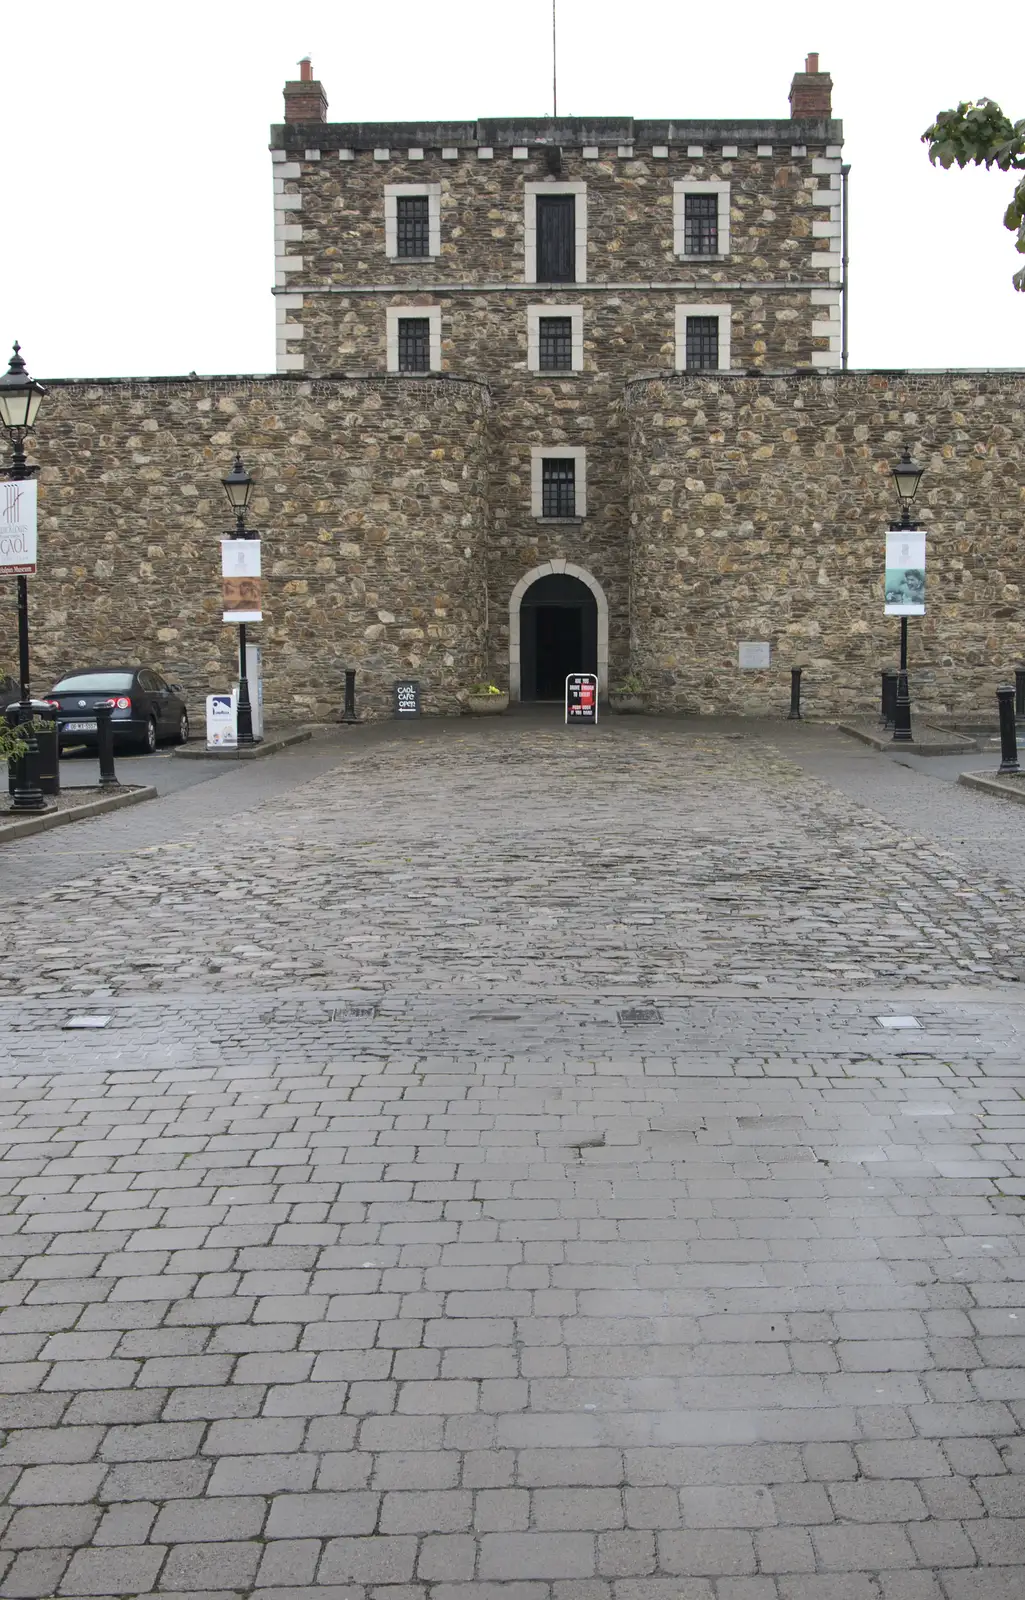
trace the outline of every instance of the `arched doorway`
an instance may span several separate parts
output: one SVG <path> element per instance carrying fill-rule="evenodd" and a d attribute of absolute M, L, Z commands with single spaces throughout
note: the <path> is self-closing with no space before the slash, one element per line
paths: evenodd
<path fill-rule="evenodd" d="M 607 692 L 608 648 L 608 605 L 601 587 L 588 571 L 567 561 L 554 560 L 529 571 L 517 584 L 510 601 L 510 692 L 514 701 L 562 700 L 566 675 L 575 671 L 596 672 L 601 696 Z"/>

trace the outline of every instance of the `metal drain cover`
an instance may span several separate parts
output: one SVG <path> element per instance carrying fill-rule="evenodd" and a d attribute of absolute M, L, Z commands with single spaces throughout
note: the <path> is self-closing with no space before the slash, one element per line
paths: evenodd
<path fill-rule="evenodd" d="M 658 1007 L 651 1005 L 642 1005 L 618 1011 L 618 1021 L 623 1025 L 661 1024 L 663 1020 L 661 1012 Z"/>

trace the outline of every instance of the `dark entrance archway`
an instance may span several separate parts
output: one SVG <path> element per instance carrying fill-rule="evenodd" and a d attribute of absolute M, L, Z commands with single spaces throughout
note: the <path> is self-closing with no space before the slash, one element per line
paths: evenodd
<path fill-rule="evenodd" d="M 566 675 L 576 672 L 598 672 L 598 610 L 595 596 L 583 582 L 566 574 L 557 573 L 539 578 L 524 592 L 520 605 L 521 699 L 525 701 L 563 700 Z"/>

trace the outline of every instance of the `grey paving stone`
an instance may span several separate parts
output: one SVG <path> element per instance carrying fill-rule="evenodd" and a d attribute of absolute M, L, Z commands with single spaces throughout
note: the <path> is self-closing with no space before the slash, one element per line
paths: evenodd
<path fill-rule="evenodd" d="M 197 1451 L 203 1432 L 202 1424 L 157 1423 L 148 1425 L 126 1425 L 109 1428 L 99 1452 L 102 1459 L 109 1462 L 157 1460 L 166 1461 L 191 1458 Z"/>
<path fill-rule="evenodd" d="M 325 1548 L 318 1574 L 319 1584 L 392 1584 L 409 1582 L 413 1576 L 419 1544 L 414 1536 L 387 1538 L 337 1538 L 330 1541 Z"/>
<path fill-rule="evenodd" d="M 685 1575 L 738 1575 L 756 1572 L 756 1561 L 752 1536 L 745 1532 L 701 1529 L 660 1534 L 657 1541 L 660 1566 L 667 1572 Z"/>
<path fill-rule="evenodd" d="M 927 1440 L 878 1441 L 861 1444 L 856 1447 L 857 1458 L 862 1472 L 868 1477 L 882 1479 L 935 1477 L 948 1476 L 951 1470 L 950 1463 L 939 1446 Z"/>
<path fill-rule="evenodd" d="M 764 1574 L 814 1572 L 816 1564 L 815 1554 L 808 1531 L 797 1527 L 760 1529 L 755 1535 L 755 1547 L 760 1571 Z"/>
<path fill-rule="evenodd" d="M 105 1509 L 92 1541 L 94 1545 L 118 1545 L 141 1544 L 147 1540 L 158 1510 L 157 1506 L 151 1502 L 139 1501 L 110 1505 Z"/>
<path fill-rule="evenodd" d="M 9 1434 L 0 1454 L 0 1464 L 51 1464 L 89 1461 L 96 1453 L 105 1431 L 100 1426 L 86 1427 L 66 1426 L 52 1429 L 21 1429 Z"/>
<path fill-rule="evenodd" d="M 927 1515 L 927 1508 L 917 1487 L 905 1480 L 882 1482 L 843 1483 L 830 1486 L 829 1495 L 838 1517 L 847 1521 L 874 1523 L 901 1522 L 924 1519 Z"/>
<path fill-rule="evenodd" d="M 100 1512 L 92 1505 L 58 1506 L 44 1505 L 25 1507 L 17 1511 L 4 1529 L 0 1541 L 3 1547 L 16 1550 L 43 1547 L 74 1547 L 88 1542 L 100 1518 Z"/>
<path fill-rule="evenodd" d="M 0 1594 L 20 1600 L 40 1600 L 40 1597 L 56 1593 L 62 1576 L 74 1554 L 70 1548 L 62 1549 L 34 1549 L 20 1552 L 6 1572 L 0 1585 Z"/>
<path fill-rule="evenodd" d="M 533 1533 L 496 1533 L 483 1535 L 480 1540 L 479 1574 L 482 1579 L 503 1580 L 538 1578 L 549 1580 L 557 1578 L 590 1577 L 596 1570 L 595 1540 L 592 1534 L 574 1533 L 537 1532 Z"/>
<path fill-rule="evenodd" d="M 1025 1568 L 1025 1525 L 1019 1519 L 989 1518 L 982 1521 L 966 1522 L 963 1527 L 974 1547 L 981 1562 L 986 1565 L 1000 1565 L 1009 1564 Z"/>
<path fill-rule="evenodd" d="M 219 1459 L 207 1486 L 207 1493 L 212 1496 L 225 1495 L 267 1495 L 289 1492 L 301 1493 L 312 1490 L 318 1469 L 318 1459 L 312 1454 L 297 1453 L 289 1455 L 263 1454 L 251 1457 L 232 1456 Z"/>
<path fill-rule="evenodd" d="M 897 1524 L 875 1523 L 813 1528 L 811 1534 L 818 1561 L 823 1569 L 853 1572 L 916 1566 L 915 1553 L 904 1530 Z"/>
<path fill-rule="evenodd" d="M 776 1519 L 773 1501 L 767 1489 L 747 1485 L 703 1488 L 687 1487 L 680 1490 L 680 1501 L 683 1523 L 685 1528 L 740 1528 L 759 1527 L 773 1524 Z"/>
<path fill-rule="evenodd" d="M 284 1586 L 295 1590 L 300 1586 L 313 1584 L 322 1545 L 319 1540 L 279 1540 L 265 1546 L 256 1581 L 258 1587 L 265 1588 Z"/>
<path fill-rule="evenodd" d="M 613 1530 L 599 1533 L 598 1540 L 598 1570 L 604 1577 L 621 1578 L 645 1575 L 654 1571 L 656 1560 L 655 1535 L 651 1532 L 632 1530 Z"/>
<path fill-rule="evenodd" d="M 85 1549 L 76 1552 L 60 1584 L 59 1594 L 66 1595 L 110 1596 L 120 1594 L 138 1595 L 152 1591 L 165 1554 L 164 1548 L 152 1546 L 112 1546 L 101 1549 Z"/>
<path fill-rule="evenodd" d="M 150 1538 L 157 1542 L 171 1544 L 187 1541 L 192 1543 L 253 1538 L 261 1532 L 266 1514 L 266 1503 L 258 1496 L 243 1497 L 213 1497 L 203 1500 L 179 1499 L 168 1503 L 159 1513 Z"/>
<path fill-rule="evenodd" d="M 139 1500 L 193 1499 L 202 1493 L 213 1466 L 209 1461 L 192 1460 L 186 1461 L 132 1463 L 111 1468 L 104 1478 L 99 1496 L 101 1501 L 112 1502 Z"/>
<path fill-rule="evenodd" d="M 417 1577 L 426 1581 L 452 1583 L 465 1582 L 473 1578 L 476 1556 L 476 1542 L 471 1536 L 460 1534 L 436 1534 L 424 1539 L 421 1545 L 417 1562 Z"/>
<path fill-rule="evenodd" d="M 182 1543 L 171 1548 L 161 1575 L 161 1588 L 188 1591 L 217 1587 L 222 1593 L 227 1585 L 229 1590 L 244 1590 L 254 1581 L 263 1548 L 256 1542 L 224 1542 L 220 1543 Z"/>
<path fill-rule="evenodd" d="M 94 1498 L 108 1470 L 101 1464 L 78 1464 L 28 1467 L 21 1473 L 9 1495 L 10 1502 L 15 1505 L 55 1505 L 85 1503 Z"/>
<path fill-rule="evenodd" d="M 390 1491 L 385 1493 L 381 1505 L 379 1525 L 382 1534 L 459 1532 L 470 1528 L 473 1518 L 473 1496 L 469 1491 L 446 1490 L 427 1491 Z"/>
<path fill-rule="evenodd" d="M 268 1538 L 282 1538 L 332 1537 L 341 1534 L 370 1534 L 377 1526 L 380 1497 L 377 1493 L 348 1493 L 287 1494 L 276 1497 L 271 1503 L 265 1531 Z"/>

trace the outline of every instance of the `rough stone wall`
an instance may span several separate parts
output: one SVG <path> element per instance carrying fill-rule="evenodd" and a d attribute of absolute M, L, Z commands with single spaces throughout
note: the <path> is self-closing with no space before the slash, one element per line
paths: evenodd
<path fill-rule="evenodd" d="M 795 131 L 766 158 L 747 145 L 729 160 L 710 147 L 704 158 L 690 158 L 678 147 L 663 159 L 638 150 L 634 158 L 583 159 L 580 149 L 564 148 L 559 173 L 547 173 L 543 151 L 535 148 L 527 159 L 514 160 L 507 148 L 482 161 L 473 150 L 461 150 L 457 160 L 443 160 L 437 148 L 412 161 L 396 149 L 388 161 L 375 160 L 373 150 L 357 149 L 352 160 L 339 160 L 337 150 L 322 150 L 317 160 L 305 160 L 300 150 L 289 151 L 286 169 L 299 174 L 283 180 L 283 192 L 297 197 L 292 220 L 303 232 L 287 251 L 303 258 L 302 282 L 312 287 L 408 284 L 427 280 L 433 286 L 524 282 L 524 183 L 587 184 L 587 277 L 594 285 L 672 281 L 689 288 L 731 281 L 806 279 L 816 271 L 828 282 L 820 257 L 833 249 L 829 236 L 819 237 L 812 224 L 825 218 L 836 199 L 823 200 L 837 167 L 825 161 L 826 144 L 807 146 L 803 157 L 790 155 Z M 731 210 L 729 259 L 685 260 L 674 252 L 674 183 L 684 180 L 729 182 Z M 389 261 L 385 252 L 384 191 L 389 184 L 440 184 L 441 255 L 413 262 Z M 331 351 L 312 350 L 311 366 L 330 366 Z M 329 125 L 333 143 L 346 134 Z"/>
<path fill-rule="evenodd" d="M 937 715 L 995 711 L 994 691 L 1025 658 L 1025 452 L 1025 373 L 945 373 L 851 373 L 833 376 L 662 378 L 628 385 L 633 664 L 664 709 L 777 714 L 788 706 L 790 666 L 803 664 L 807 709 L 816 716 L 878 709 L 880 669 L 896 665 L 900 621 L 883 616 L 884 532 L 900 511 L 889 470 L 906 442 L 927 469 L 914 509 L 927 534 L 927 616 L 908 620 L 914 705 Z M 738 643 L 758 640 L 772 642 L 773 664 L 766 672 L 738 669 Z"/>
<path fill-rule="evenodd" d="M 219 538 L 233 522 L 220 482 L 238 449 L 256 483 L 248 520 L 263 534 L 264 620 L 249 632 L 263 647 L 266 716 L 276 723 L 338 714 L 345 667 L 357 668 L 360 710 L 388 715 L 395 678 L 422 678 L 425 710 L 454 711 L 458 693 L 483 673 L 485 646 L 484 566 L 488 535 L 488 392 L 485 385 L 457 380 L 386 377 L 333 383 L 293 379 L 118 380 L 51 384 L 30 457 L 41 465 L 39 575 L 29 581 L 34 690 L 38 692 L 69 668 L 94 663 L 145 661 L 184 685 L 198 726 L 206 693 L 225 689 L 236 675 L 237 628 L 221 623 Z M 14 581 L 0 585 L 0 673 L 17 665 Z"/>

